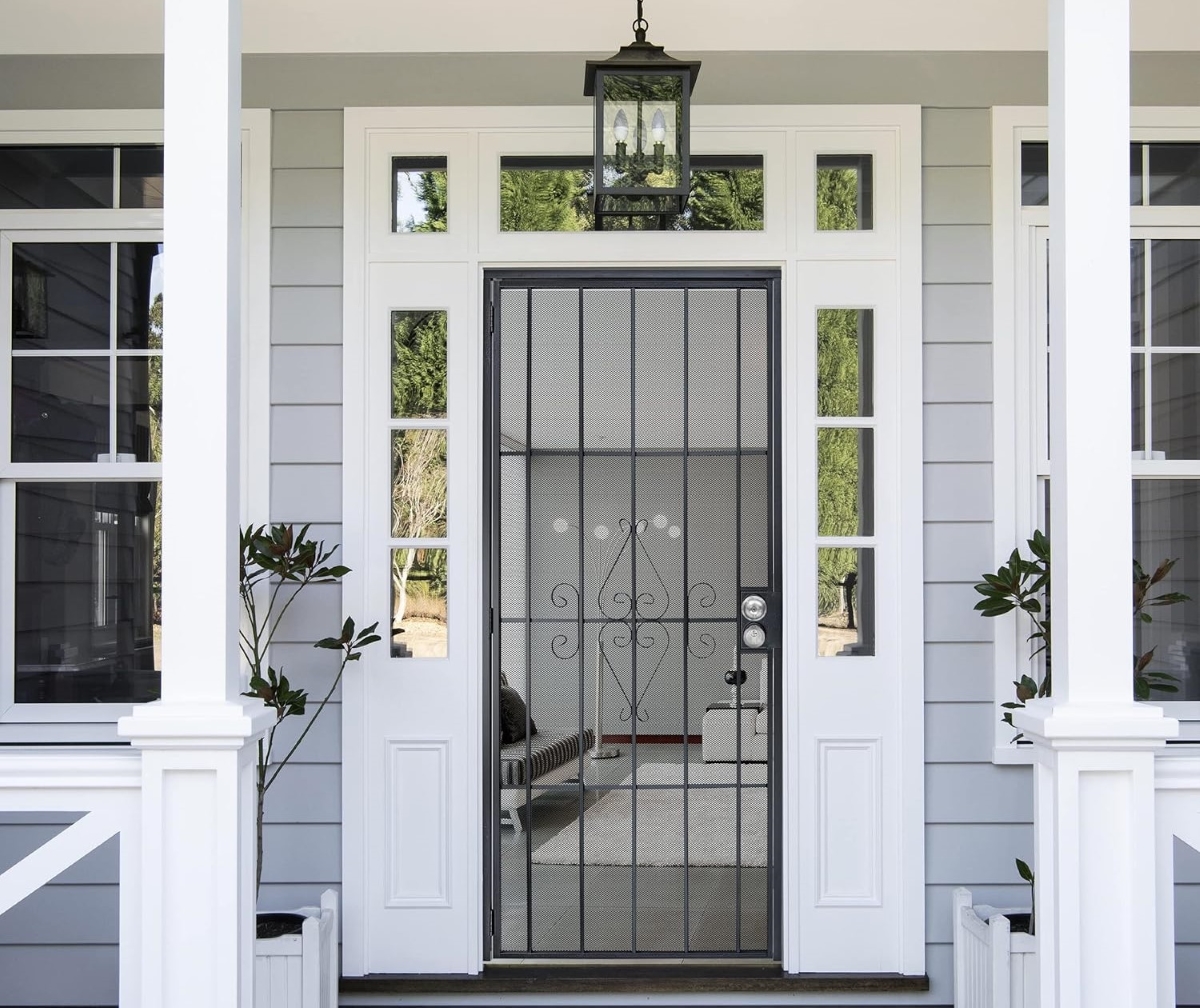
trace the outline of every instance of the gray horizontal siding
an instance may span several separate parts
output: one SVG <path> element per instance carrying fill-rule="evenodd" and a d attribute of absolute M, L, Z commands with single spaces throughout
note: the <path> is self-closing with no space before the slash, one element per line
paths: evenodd
<path fill-rule="evenodd" d="M 277 111 L 273 118 L 272 228 L 271 413 L 270 520 L 314 524 L 308 534 L 331 545 L 340 543 L 342 430 L 342 113 L 338 111 Z M 259 904 L 266 910 L 316 903 L 323 888 L 339 885 L 341 877 L 341 686 L 268 793 L 265 805 L 263 879 Z M 311 586 L 293 603 L 280 629 L 271 657 L 293 684 L 310 690 L 309 714 L 332 685 L 339 666 L 339 653 L 311 646 L 318 637 L 337 635 L 343 622 L 340 586 Z M 287 753 L 308 721 L 292 717 L 276 731 L 275 754 Z"/>

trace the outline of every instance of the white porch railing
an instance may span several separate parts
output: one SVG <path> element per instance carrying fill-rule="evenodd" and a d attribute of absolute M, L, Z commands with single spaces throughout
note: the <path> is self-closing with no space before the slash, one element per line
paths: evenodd
<path fill-rule="evenodd" d="M 122 1008 L 141 1008 L 137 955 L 140 948 L 141 906 L 140 860 L 141 856 L 141 776 L 140 753 L 135 750 L 76 750 L 51 752 L 20 749 L 0 752 L 0 811 L 47 812 L 83 812 L 83 816 L 0 875 L 0 914 L 12 907 L 111 838 L 120 835 L 119 952 L 119 1002 Z"/>
<path fill-rule="evenodd" d="M 1037 938 L 1011 931 L 1003 910 L 983 905 L 972 906 L 971 892 L 961 888 L 953 893 L 953 917 L 955 1008 L 1039 1008 Z M 1172 1008 L 1175 1004 L 1175 901 L 1174 842 L 1177 838 L 1200 851 L 1200 747 L 1169 747 L 1155 758 L 1155 901 L 1157 916 L 1157 1008 Z"/>

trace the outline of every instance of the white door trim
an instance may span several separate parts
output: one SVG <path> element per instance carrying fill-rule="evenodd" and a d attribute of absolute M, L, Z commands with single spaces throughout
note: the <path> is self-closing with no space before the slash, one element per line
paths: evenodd
<path fill-rule="evenodd" d="M 343 703 L 343 960 L 347 976 L 386 971 L 477 972 L 482 968 L 484 759 L 481 746 L 483 622 L 478 584 L 455 593 L 454 581 L 478 572 L 482 535 L 481 348 L 469 334 L 482 332 L 483 269 L 517 265 L 652 267 L 727 265 L 780 268 L 783 279 L 783 580 L 785 592 L 782 960 L 786 971 L 846 969 L 918 974 L 925 970 L 921 404 L 921 241 L 920 108 L 909 106 L 695 108 L 693 134 L 696 151 L 762 151 L 767 165 L 766 228 L 761 232 L 715 235 L 691 233 L 500 234 L 494 212 L 500 153 L 588 150 L 590 110 L 584 107 L 345 109 L 343 553 L 353 572 L 343 583 L 344 610 L 362 621 L 387 620 L 386 584 L 379 574 L 378 533 L 387 477 L 370 436 L 383 379 L 366 335 L 381 330 L 369 306 L 404 307 L 372 288 L 373 281 L 410 285 L 419 275 L 457 277 L 467 293 L 451 323 L 451 483 L 463 491 L 450 499 L 464 510 L 450 518 L 451 635 L 459 644 L 447 673 L 464 705 L 454 726 L 408 720 L 392 729 L 392 739 L 444 743 L 449 792 L 447 831 L 476 839 L 473 856 L 452 864 L 446 886 L 452 906 L 395 908 L 409 914 L 405 941 L 461 912 L 456 941 L 414 959 L 398 946 L 384 955 L 374 932 L 385 897 L 379 863 L 372 861 L 373 812 L 390 798 L 373 790 L 380 778 L 367 769 L 384 742 L 370 734 L 373 682 L 409 690 L 421 673 L 381 654 L 346 672 Z M 893 356 L 875 374 L 888 388 L 876 416 L 877 452 L 891 461 L 877 472 L 881 628 L 892 627 L 876 659 L 823 659 L 851 664 L 837 671 L 810 660 L 815 590 L 803 576 L 816 543 L 812 492 L 815 476 L 813 397 L 798 391 L 812 382 L 815 339 L 802 323 L 817 306 L 837 306 L 804 286 L 833 263 L 840 263 L 847 277 L 873 277 L 852 299 L 854 307 L 877 307 Z M 870 895 L 851 906 L 814 874 L 822 839 L 814 828 L 821 791 L 813 771 L 820 753 L 865 745 L 873 750 L 855 765 L 877 785 L 879 842 Z M 885 216 L 874 232 L 819 232 L 801 194 L 814 184 L 813 153 L 830 149 L 876 155 L 877 207 Z M 450 158 L 450 232 L 444 235 L 390 234 L 390 155 L 445 154 Z M 868 664 L 887 671 L 870 703 L 885 713 L 886 729 L 853 728 L 865 705 L 841 687 L 814 713 L 812 680 L 866 682 Z M 877 910 L 867 950 L 839 959 L 836 922 L 870 906 Z M 469 335 L 456 349 L 454 329 Z"/>

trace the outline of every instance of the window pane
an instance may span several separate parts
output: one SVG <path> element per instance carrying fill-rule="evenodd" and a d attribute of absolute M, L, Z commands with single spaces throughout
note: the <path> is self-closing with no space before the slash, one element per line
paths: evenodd
<path fill-rule="evenodd" d="M 121 457 L 115 461 L 161 462 L 162 372 L 161 357 L 156 355 L 147 357 L 121 357 L 117 359 L 117 451 Z"/>
<path fill-rule="evenodd" d="M 1145 354 L 1135 353 L 1132 356 L 1131 381 L 1131 399 L 1132 403 L 1131 422 L 1131 451 L 1136 452 L 1143 452 L 1145 445 Z"/>
<path fill-rule="evenodd" d="M 844 417 L 873 416 L 873 309 L 836 309 L 830 308 L 817 310 L 817 408 L 819 416 Z"/>
<path fill-rule="evenodd" d="M 109 147 L 55 147 L 0 147 L 0 209 L 43 209 L 110 208 L 113 204 L 113 149 Z"/>
<path fill-rule="evenodd" d="M 118 344 L 119 349 L 160 349 L 162 344 L 162 305 L 161 301 L 162 281 L 162 245 L 158 243 L 123 243 L 118 246 Z"/>
<path fill-rule="evenodd" d="M 1157 452 L 1165 452 L 1165 459 L 1200 459 L 1200 354 L 1154 354 L 1152 358 L 1151 393 L 1152 413 L 1151 417 L 1153 449 Z"/>
<path fill-rule="evenodd" d="M 1141 205 L 1143 201 L 1143 186 L 1144 164 L 1143 153 L 1145 145 L 1133 142 L 1130 146 L 1130 205 Z"/>
<path fill-rule="evenodd" d="M 817 230 L 871 230 L 873 210 L 873 155 L 817 155 Z"/>
<path fill-rule="evenodd" d="M 839 428 L 825 428 L 817 430 L 818 536 L 868 536 L 873 534 L 873 431 L 869 429 Z"/>
<path fill-rule="evenodd" d="M 1026 206 L 1042 206 L 1048 204 L 1048 144 L 1044 142 L 1023 142 L 1021 146 L 1021 205 Z"/>
<path fill-rule="evenodd" d="M 591 230 L 594 226 L 592 207 L 593 160 L 587 156 L 510 156 L 501 158 L 500 189 L 500 230 L 520 232 L 563 232 Z M 614 216 L 605 220 L 605 230 L 758 231 L 764 228 L 763 163 L 762 155 L 696 155 L 691 158 L 690 196 L 683 213 Z"/>
<path fill-rule="evenodd" d="M 15 632 L 16 700 L 21 703 L 145 702 L 159 697 L 160 608 L 159 487 L 157 483 L 46 483 L 18 485 L 16 495 L 16 551 Z"/>
<path fill-rule="evenodd" d="M 818 548 L 818 594 L 818 656 L 867 656 L 875 654 L 874 597 L 874 550 L 870 548 L 824 548 Z"/>
<path fill-rule="evenodd" d="M 397 538 L 443 538 L 446 534 L 447 500 L 446 455 L 447 447 L 447 431 L 431 430 L 392 431 L 392 537 Z"/>
<path fill-rule="evenodd" d="M 1151 693 L 1151 700 L 1200 700 L 1200 480 L 1135 480 L 1133 484 L 1133 554 L 1147 572 L 1152 572 L 1164 559 L 1177 559 L 1177 563 L 1166 580 L 1156 587 L 1156 592 L 1182 592 L 1192 597 L 1189 602 L 1150 609 L 1153 623 L 1134 622 L 1135 651 L 1142 655 L 1153 646 L 1156 652 L 1148 670 L 1166 672 L 1178 677 L 1179 693 Z"/>
<path fill-rule="evenodd" d="M 446 416 L 446 371 L 447 313 L 443 310 L 424 311 L 396 311 L 391 314 L 392 336 L 392 415 L 396 418 L 440 418 Z"/>
<path fill-rule="evenodd" d="M 447 550 L 439 548 L 406 548 L 393 550 L 392 582 L 393 588 L 392 657 L 437 658 L 447 657 Z"/>
<path fill-rule="evenodd" d="M 122 147 L 120 153 L 120 204 L 122 208 L 161 208 L 163 204 L 163 147 Z"/>
<path fill-rule="evenodd" d="M 394 213 L 393 230 L 398 233 L 425 232 L 445 232 L 447 228 L 447 157 L 395 157 L 392 162 L 394 179 L 393 198 Z"/>
<path fill-rule="evenodd" d="M 110 245 L 106 243 L 37 243 L 14 245 L 13 250 L 13 349 L 59 350 L 64 349 L 104 349 L 110 346 Z"/>
<path fill-rule="evenodd" d="M 96 462 L 98 455 L 109 451 L 108 405 L 109 389 L 109 359 L 105 357 L 17 357 L 12 360 L 12 461 L 17 462 Z"/>
<path fill-rule="evenodd" d="M 1150 145 L 1149 201 L 1151 205 L 1187 205 L 1192 206 L 1200 204 L 1200 143 L 1164 143 Z"/>
<path fill-rule="evenodd" d="M 1143 345 L 1145 337 L 1144 330 L 1145 298 L 1145 241 L 1135 240 L 1130 242 L 1131 254 L 1131 305 L 1130 320 L 1132 345 L 1137 346 Z"/>
<path fill-rule="evenodd" d="M 1151 323 L 1150 343 L 1159 346 L 1200 346 L 1200 240 L 1156 240 L 1151 242 Z"/>

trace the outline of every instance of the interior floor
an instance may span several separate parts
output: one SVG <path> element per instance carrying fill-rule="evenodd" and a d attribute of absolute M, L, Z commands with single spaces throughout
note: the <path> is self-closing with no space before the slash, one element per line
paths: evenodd
<path fill-rule="evenodd" d="M 766 820 L 743 816 L 741 851 L 729 837 L 736 832 L 738 805 L 735 788 L 689 788 L 686 800 L 683 789 L 638 792 L 637 807 L 645 810 L 637 831 L 640 851 L 636 870 L 632 866 L 633 815 L 592 816 L 598 802 L 627 800 L 633 748 L 626 742 L 615 759 L 584 760 L 584 782 L 583 807 L 586 831 L 605 830 L 609 835 L 590 835 L 581 878 L 578 854 L 569 854 L 581 811 L 579 790 L 568 785 L 542 793 L 522 815 L 528 828 L 519 832 L 506 824 L 500 834 L 501 899 L 497 952 L 521 956 L 622 953 L 727 955 L 740 953 L 767 955 L 771 908 L 768 864 L 746 864 L 757 859 L 765 862 Z M 715 772 L 736 774 L 733 764 L 703 764 L 699 744 L 637 744 L 637 766 L 651 779 L 666 766 L 677 770 L 680 782 L 685 759 L 693 781 Z M 670 821 L 670 837 L 654 837 L 654 802 L 688 808 L 690 863 L 682 864 L 683 836 L 677 834 L 678 817 Z M 765 764 L 743 764 L 743 812 L 755 801 L 765 810 L 766 799 L 765 783 Z M 681 863 L 640 863 L 649 860 Z"/>

